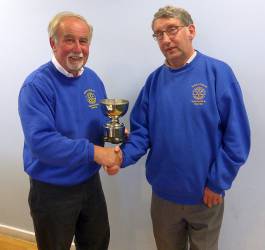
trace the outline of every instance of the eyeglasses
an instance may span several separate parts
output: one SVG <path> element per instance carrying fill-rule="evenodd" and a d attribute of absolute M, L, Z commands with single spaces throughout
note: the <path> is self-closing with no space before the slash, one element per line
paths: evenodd
<path fill-rule="evenodd" d="M 162 41 L 164 37 L 164 33 L 166 33 L 169 38 L 172 38 L 177 35 L 177 34 L 181 28 L 185 27 L 187 26 L 170 26 L 172 27 L 168 27 L 166 30 L 162 31 L 156 32 L 152 35 L 154 39 L 154 40 L 158 41 Z"/>

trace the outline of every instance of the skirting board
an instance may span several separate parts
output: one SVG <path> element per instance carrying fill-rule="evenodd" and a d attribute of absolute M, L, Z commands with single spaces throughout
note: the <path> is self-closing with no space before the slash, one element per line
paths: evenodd
<path fill-rule="evenodd" d="M 0 225 L 0 234 L 10 236 L 15 238 L 32 242 L 36 242 L 35 238 L 35 234 L 32 232 L 9 226 L 1 224 Z M 75 250 L 74 244 L 72 244 L 71 249 L 71 250 Z"/>

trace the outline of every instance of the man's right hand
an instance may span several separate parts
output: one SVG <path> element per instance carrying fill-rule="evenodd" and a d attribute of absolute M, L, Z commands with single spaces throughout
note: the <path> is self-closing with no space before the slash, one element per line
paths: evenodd
<path fill-rule="evenodd" d="M 122 152 L 119 146 L 113 147 L 115 148 L 109 147 L 102 147 L 94 145 L 94 159 L 98 164 L 103 166 L 105 171 L 110 175 L 113 175 L 119 172 L 120 166 L 122 162 Z"/>
<path fill-rule="evenodd" d="M 114 152 L 120 155 L 119 156 L 121 159 L 121 161 L 120 165 L 115 165 L 111 166 L 107 165 L 103 166 L 103 167 L 105 171 L 105 173 L 106 171 L 108 175 L 114 175 L 118 173 L 120 169 L 120 166 L 122 162 L 122 152 L 119 146 L 115 146 L 114 148 Z"/>

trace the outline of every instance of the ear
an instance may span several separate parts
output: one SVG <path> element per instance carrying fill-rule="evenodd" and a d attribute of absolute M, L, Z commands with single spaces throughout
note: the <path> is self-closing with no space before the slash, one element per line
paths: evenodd
<path fill-rule="evenodd" d="M 190 40 L 193 40 L 196 34 L 196 30 L 194 24 L 190 24 L 188 27 L 189 32 L 189 36 Z"/>
<path fill-rule="evenodd" d="M 56 52 L 56 43 L 54 39 L 55 38 L 50 38 L 49 40 L 51 48 L 52 48 L 53 52 Z"/>

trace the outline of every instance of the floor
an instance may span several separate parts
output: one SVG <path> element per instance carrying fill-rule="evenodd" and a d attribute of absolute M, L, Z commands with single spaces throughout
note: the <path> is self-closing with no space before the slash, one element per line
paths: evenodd
<path fill-rule="evenodd" d="M 5 236 L 0 234 L 0 250 L 37 250 L 36 244 L 34 244 L 34 243 L 21 240 L 19 240 L 15 238 L 9 236 Z"/>

